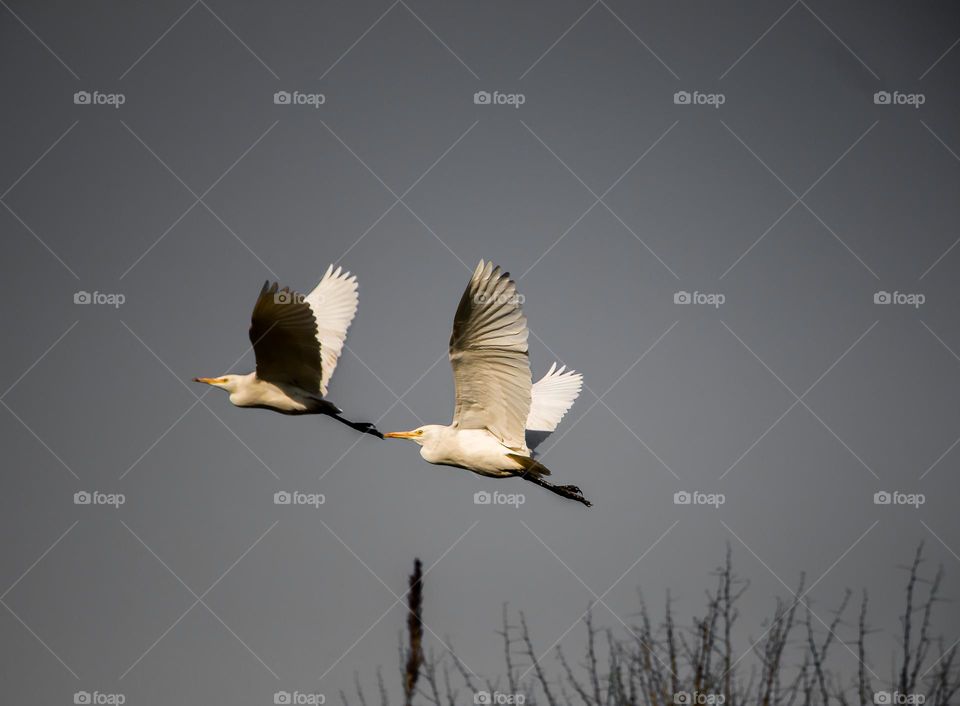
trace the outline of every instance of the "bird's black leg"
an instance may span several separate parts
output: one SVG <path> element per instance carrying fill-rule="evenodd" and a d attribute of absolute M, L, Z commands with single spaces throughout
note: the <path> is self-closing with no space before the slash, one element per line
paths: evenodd
<path fill-rule="evenodd" d="M 359 432 L 372 435 L 383 440 L 383 435 L 376 427 L 373 423 L 365 422 L 355 422 L 347 419 L 337 414 L 330 414 L 329 416 Z"/>
<path fill-rule="evenodd" d="M 519 471 L 516 475 L 565 498 L 577 501 L 588 507 L 592 507 L 592 503 L 585 499 L 579 487 L 575 485 L 556 485 L 543 480 L 543 475 L 551 475 L 550 470 L 538 461 L 530 457 L 517 454 L 507 454 L 509 458 L 516 462 L 525 470 L 521 474 Z"/>
<path fill-rule="evenodd" d="M 592 507 L 592 503 L 584 498 L 579 487 L 572 485 L 557 485 L 547 482 L 537 475 L 526 473 L 519 476 L 565 498 L 577 501 L 588 507 Z"/>

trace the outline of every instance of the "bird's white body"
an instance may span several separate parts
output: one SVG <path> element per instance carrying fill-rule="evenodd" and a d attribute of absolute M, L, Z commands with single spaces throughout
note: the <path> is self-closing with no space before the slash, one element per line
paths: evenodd
<path fill-rule="evenodd" d="M 316 400 L 315 396 L 310 395 L 296 388 L 289 387 L 285 389 L 273 383 L 257 378 L 255 371 L 245 375 L 238 375 L 229 395 L 229 401 L 237 407 L 266 407 L 284 413 L 294 414 L 308 412 Z"/>
<path fill-rule="evenodd" d="M 428 432 L 426 440 L 421 444 L 420 455 L 429 463 L 452 466 L 466 469 L 485 476 L 498 477 L 512 476 L 523 469 L 520 463 L 510 458 L 508 454 L 529 455 L 529 449 L 512 449 L 506 446 L 496 437 L 487 430 L 475 429 L 458 429 L 453 426 L 430 425 L 433 433 Z"/>

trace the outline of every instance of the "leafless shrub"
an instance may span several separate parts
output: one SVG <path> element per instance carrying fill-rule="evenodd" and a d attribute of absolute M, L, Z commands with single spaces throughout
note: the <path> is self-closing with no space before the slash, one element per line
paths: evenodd
<path fill-rule="evenodd" d="M 935 613 L 941 598 L 942 569 L 928 579 L 923 576 L 923 546 L 919 546 L 908 568 L 904 612 L 901 618 L 899 657 L 890 677 L 882 687 L 869 658 L 868 594 L 863 591 L 853 623 L 846 620 L 853 593 L 847 591 L 825 621 L 809 605 L 802 576 L 790 599 L 778 599 L 762 633 L 744 649 L 734 647 L 732 634 L 739 615 L 737 605 L 750 586 L 733 573 L 730 550 L 714 575 L 714 586 L 707 591 L 704 612 L 683 629 L 676 623 L 673 599 L 667 594 L 663 618 L 655 629 L 641 595 L 639 611 L 622 638 L 595 625 L 590 609 L 583 616 L 585 647 L 582 661 L 573 665 L 559 646 L 551 650 L 557 674 L 550 674 L 545 653 L 538 654 L 523 612 L 513 624 L 506 604 L 501 618 L 506 672 L 500 679 L 482 679 L 470 671 L 447 642 L 425 654 L 423 644 L 421 564 L 417 559 L 410 582 L 406 648 L 401 640 L 401 670 L 405 705 L 410 706 L 418 701 L 439 706 L 476 702 L 477 693 L 500 694 L 515 704 L 558 706 L 668 706 L 678 704 L 728 706 L 848 706 L 881 703 L 885 694 L 908 696 L 929 706 L 949 706 L 960 691 L 960 671 L 956 667 L 958 642 L 931 634 Z M 856 674 L 843 674 L 831 668 L 836 653 L 857 658 Z M 378 672 L 381 701 L 387 706 L 387 690 Z M 366 703 L 358 680 L 355 691 L 362 706 Z M 427 688 L 416 689 L 421 672 Z"/>

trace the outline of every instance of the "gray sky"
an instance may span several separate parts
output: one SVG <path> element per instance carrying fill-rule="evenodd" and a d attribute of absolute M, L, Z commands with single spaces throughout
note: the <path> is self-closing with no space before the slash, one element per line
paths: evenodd
<path fill-rule="evenodd" d="M 277 689 L 335 693 L 381 665 L 392 679 L 404 610 L 395 604 L 416 555 L 428 565 L 425 621 L 479 675 L 500 671 L 500 605 L 524 611 L 541 651 L 559 638 L 598 594 L 597 623 L 618 629 L 637 611 L 636 587 L 656 606 L 670 587 L 685 618 L 700 610 L 708 575 L 731 544 L 737 571 L 752 582 L 739 627 L 744 650 L 779 596 L 806 571 L 812 609 L 827 617 L 846 587 L 871 592 L 872 670 L 887 677 L 907 561 L 923 540 L 930 572 L 942 562 L 949 597 L 960 583 L 960 526 L 956 522 L 960 376 L 959 123 L 960 17 L 953 5 L 885 3 L 545 3 L 367 3 L 10 3 L 0 8 L 0 126 L 5 340 L 0 425 L 5 453 L 0 527 L 8 540 L 0 557 L 0 678 L 7 701 L 70 703 L 76 690 L 124 693 L 130 703 L 269 702 Z M 453 385 L 445 354 L 453 313 L 470 271 L 481 257 L 511 270 L 526 301 L 535 377 L 557 360 L 583 372 L 587 386 L 543 456 L 558 482 L 576 482 L 596 505 L 591 511 L 516 480 L 496 481 L 424 463 L 413 445 L 361 437 L 329 420 L 234 409 L 222 393 L 189 383 L 191 377 L 253 368 L 246 335 L 251 307 L 266 277 L 307 292 L 333 261 L 360 277 L 360 307 L 329 394 L 350 415 L 392 431 L 451 418 Z M 521 508 L 473 504 L 479 490 L 523 492 Z M 274 505 L 280 490 L 325 494 L 322 508 Z M 74 504 L 77 491 L 124 494 L 121 508 Z M 877 491 L 925 494 L 922 507 L 874 504 Z M 674 504 L 677 491 L 724 494 L 722 507 Z M 950 642 L 960 633 L 960 615 L 948 603 L 936 624 Z M 98 294 L 122 305 L 73 303 L 80 291 Z M 577 654 L 583 633 L 575 628 L 560 643 Z M 285 91 L 305 104 L 274 104 L 276 91 Z M 855 671 L 855 657 L 841 653 L 837 667 Z"/>

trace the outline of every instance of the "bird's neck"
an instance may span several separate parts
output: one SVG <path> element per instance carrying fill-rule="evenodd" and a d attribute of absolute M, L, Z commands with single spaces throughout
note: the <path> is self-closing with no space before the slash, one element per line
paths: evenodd
<path fill-rule="evenodd" d="M 255 372 L 251 372 L 247 374 L 236 377 L 235 389 L 230 394 L 230 402 L 237 406 L 249 406 L 257 403 L 262 394 L 263 382 L 257 378 Z"/>
<path fill-rule="evenodd" d="M 444 463 L 450 451 L 450 446 L 454 441 L 454 430 L 452 426 L 438 426 L 429 440 L 425 440 L 421 445 L 420 453 L 422 458 L 430 463 Z"/>

